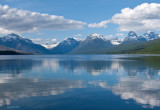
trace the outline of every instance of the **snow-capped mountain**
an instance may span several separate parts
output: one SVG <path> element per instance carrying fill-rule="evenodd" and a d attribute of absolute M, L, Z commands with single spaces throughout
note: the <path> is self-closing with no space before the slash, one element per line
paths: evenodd
<path fill-rule="evenodd" d="M 109 42 L 111 41 L 107 39 L 106 38 L 99 34 L 94 33 L 88 36 L 87 37 L 83 42 L 82 41 L 83 45 L 86 43 L 93 43 L 91 42 L 97 43 L 98 41 Z"/>
<path fill-rule="evenodd" d="M 124 39 L 124 42 L 133 41 L 147 41 L 154 40 L 159 38 L 159 35 L 154 32 L 150 32 L 150 31 L 146 33 L 141 36 L 134 32 L 135 31 L 131 31 L 127 34 L 129 35 Z"/>
<path fill-rule="evenodd" d="M 79 44 L 79 41 L 73 38 L 68 38 L 64 40 L 60 43 L 59 44 L 58 46 L 73 46 Z"/>
<path fill-rule="evenodd" d="M 57 46 L 52 49 L 50 49 L 50 52 L 54 54 L 62 54 L 69 53 L 69 52 L 80 44 L 80 41 L 77 40 L 73 38 L 66 38 L 68 39 L 64 40 L 57 45 Z"/>
<path fill-rule="evenodd" d="M 13 34 L 9 34 L 3 37 L 0 37 L 0 45 L 1 45 L 11 48 L 22 51 L 26 52 L 37 53 L 47 53 L 47 50 L 42 46 L 38 44 L 34 44 L 30 39 L 20 37 L 19 35 L 12 33 Z"/>
<path fill-rule="evenodd" d="M 13 34 L 9 34 L 5 36 L 0 38 L 0 40 L 4 42 L 11 41 L 24 41 L 28 43 L 34 43 L 29 39 L 20 37 L 19 35 L 12 33 Z"/>
<path fill-rule="evenodd" d="M 102 35 L 95 33 L 92 34 L 88 36 L 87 37 L 85 40 L 85 41 L 89 41 L 97 39 L 105 40 L 107 39 L 102 36 Z"/>
<path fill-rule="evenodd" d="M 124 42 L 139 41 L 146 41 L 146 39 L 142 36 L 138 35 L 136 32 L 132 31 L 131 30 L 128 34 L 128 35 L 124 40 Z"/>
<path fill-rule="evenodd" d="M 98 53 L 99 50 L 108 48 L 112 46 L 113 46 L 113 45 L 110 40 L 108 40 L 104 37 L 102 35 L 96 34 L 95 33 L 90 35 L 83 41 L 81 41 L 80 45 L 75 48 L 71 53 L 88 53 L 88 52 L 92 53 L 93 51 L 97 51 Z"/>
<path fill-rule="evenodd" d="M 143 36 L 147 41 L 151 40 L 158 39 L 160 38 L 159 35 L 154 32 L 148 31 L 147 33 L 143 34 Z"/>
<path fill-rule="evenodd" d="M 131 31 L 127 34 L 129 35 L 124 39 L 127 40 L 138 40 L 139 35 L 133 31 Z"/>

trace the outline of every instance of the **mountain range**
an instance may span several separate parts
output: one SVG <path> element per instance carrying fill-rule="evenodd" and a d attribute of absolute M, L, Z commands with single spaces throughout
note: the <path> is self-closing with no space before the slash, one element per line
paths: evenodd
<path fill-rule="evenodd" d="M 142 35 L 138 35 L 135 31 L 130 31 L 127 36 L 123 39 L 116 38 L 108 39 L 107 38 L 95 33 L 88 36 L 83 40 L 78 40 L 74 38 L 68 38 L 64 40 L 54 47 L 49 49 L 39 44 L 37 44 L 33 43 L 30 39 L 20 37 L 19 35 L 12 33 L 0 38 L 0 54 L 111 54 L 124 53 L 122 54 L 139 53 L 152 53 L 159 54 L 160 52 L 160 36 L 154 32 L 147 32 Z"/>

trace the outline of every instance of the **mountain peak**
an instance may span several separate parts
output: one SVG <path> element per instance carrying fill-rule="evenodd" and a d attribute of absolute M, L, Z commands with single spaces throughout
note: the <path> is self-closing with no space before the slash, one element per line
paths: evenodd
<path fill-rule="evenodd" d="M 100 36 L 102 35 L 95 33 L 93 33 L 89 36 Z"/>
<path fill-rule="evenodd" d="M 75 40 L 77 39 L 75 39 L 71 37 L 70 37 L 66 39 L 68 41 Z"/>
<path fill-rule="evenodd" d="M 128 38 L 129 37 L 133 39 L 135 39 L 139 36 L 138 35 L 136 32 L 132 31 L 131 30 L 128 34 Z"/>
<path fill-rule="evenodd" d="M 29 43 L 34 43 L 32 41 L 26 38 L 23 38 L 18 35 L 14 33 L 10 33 L 12 34 L 9 34 L 5 36 L 0 38 L 3 42 L 10 41 L 14 41 L 12 40 L 17 41 L 23 41 Z"/>
<path fill-rule="evenodd" d="M 128 35 L 125 39 L 124 41 L 131 41 L 138 40 L 142 37 L 140 36 L 136 33 L 137 32 L 132 31 L 131 30 L 128 34 Z"/>
<path fill-rule="evenodd" d="M 137 33 L 133 31 L 131 31 L 127 34 L 130 36 L 137 35 Z"/>
<path fill-rule="evenodd" d="M 101 39 L 105 40 L 105 39 L 102 35 L 95 33 L 92 34 L 87 37 L 87 41 L 88 40 Z"/>
<path fill-rule="evenodd" d="M 6 35 L 5 38 L 8 39 L 15 39 L 22 38 L 20 36 L 14 33 L 13 33 Z"/>
<path fill-rule="evenodd" d="M 19 35 L 14 33 L 8 34 L 10 36 L 18 36 L 19 38 Z"/>
<path fill-rule="evenodd" d="M 60 54 L 69 53 L 69 52 L 80 44 L 80 41 L 78 41 L 74 38 L 68 38 L 66 39 L 61 42 L 55 47 L 51 49 L 50 48 L 50 52 L 56 54 Z"/>
<path fill-rule="evenodd" d="M 71 37 L 70 37 L 66 39 L 61 42 L 60 45 L 70 45 L 75 42 L 79 42 L 77 40 Z"/>
<path fill-rule="evenodd" d="M 143 36 L 147 41 L 157 39 L 159 38 L 159 35 L 154 32 L 149 31 L 144 34 L 143 35 Z"/>
<path fill-rule="evenodd" d="M 153 33 L 151 31 L 147 31 L 149 32 L 145 32 L 148 34 Z"/>

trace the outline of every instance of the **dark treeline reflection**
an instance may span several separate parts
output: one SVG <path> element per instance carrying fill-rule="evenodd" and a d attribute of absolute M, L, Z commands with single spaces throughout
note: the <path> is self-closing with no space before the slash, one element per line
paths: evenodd
<path fill-rule="evenodd" d="M 75 69 L 84 69 L 89 73 L 93 75 L 97 75 L 101 72 L 106 70 L 107 68 L 111 68 L 112 62 L 110 61 L 95 61 L 89 60 L 85 61 L 81 60 L 82 61 L 76 60 L 66 60 L 64 61 L 59 61 L 59 65 L 62 67 L 63 67 L 69 71 L 70 72 L 74 72 Z"/>
<path fill-rule="evenodd" d="M 0 60 L 0 75 L 1 73 L 4 74 L 19 74 L 23 72 L 24 71 L 30 70 L 34 67 L 36 66 L 40 66 L 42 65 L 42 61 L 38 60 L 26 59 L 11 59 L 7 60 Z"/>
<path fill-rule="evenodd" d="M 155 56 L 153 57 L 149 57 L 139 58 L 126 58 L 122 60 L 108 60 L 76 60 L 78 59 L 73 60 L 67 59 L 69 60 L 62 60 L 58 58 L 49 60 L 43 60 L 25 59 L 16 59 L 4 60 L 0 60 L 0 74 L 19 74 L 23 72 L 24 71 L 28 71 L 35 67 L 39 67 L 39 69 L 44 69 L 48 67 L 50 67 L 54 69 L 54 71 L 57 70 L 58 67 L 63 68 L 69 72 L 73 72 L 77 69 L 81 69 L 92 75 L 98 75 L 102 73 L 113 73 L 113 71 L 119 72 L 120 71 L 124 70 L 128 75 L 129 76 L 136 76 L 139 74 L 143 74 L 151 76 L 157 76 L 160 68 L 160 63 L 159 65 L 160 60 L 159 57 L 155 58 Z"/>
<path fill-rule="evenodd" d="M 151 59 L 153 60 L 147 60 L 148 59 L 146 56 L 146 60 L 133 59 L 130 58 L 121 60 L 113 61 L 101 61 L 95 60 L 97 61 L 87 60 L 60 60 L 59 63 L 60 67 L 62 67 L 70 72 L 74 72 L 77 69 L 84 69 L 89 73 L 93 75 L 98 75 L 103 72 L 104 73 L 115 71 L 118 71 L 116 72 L 123 70 L 129 75 L 127 76 L 137 76 L 138 74 L 142 74 L 152 76 L 157 76 L 158 74 L 159 68 L 160 70 L 160 65 L 154 65 L 156 64 L 152 62 L 160 62 L 160 58 L 159 60 L 155 59 L 157 60 Z"/>

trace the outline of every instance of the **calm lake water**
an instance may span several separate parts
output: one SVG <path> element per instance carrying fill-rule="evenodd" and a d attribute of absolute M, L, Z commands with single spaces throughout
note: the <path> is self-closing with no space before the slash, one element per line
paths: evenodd
<path fill-rule="evenodd" d="M 156 55 L 39 55 L 41 56 L 35 55 L 31 56 L 0 56 L 0 110 L 159 110 L 160 108 L 160 56 Z"/>

